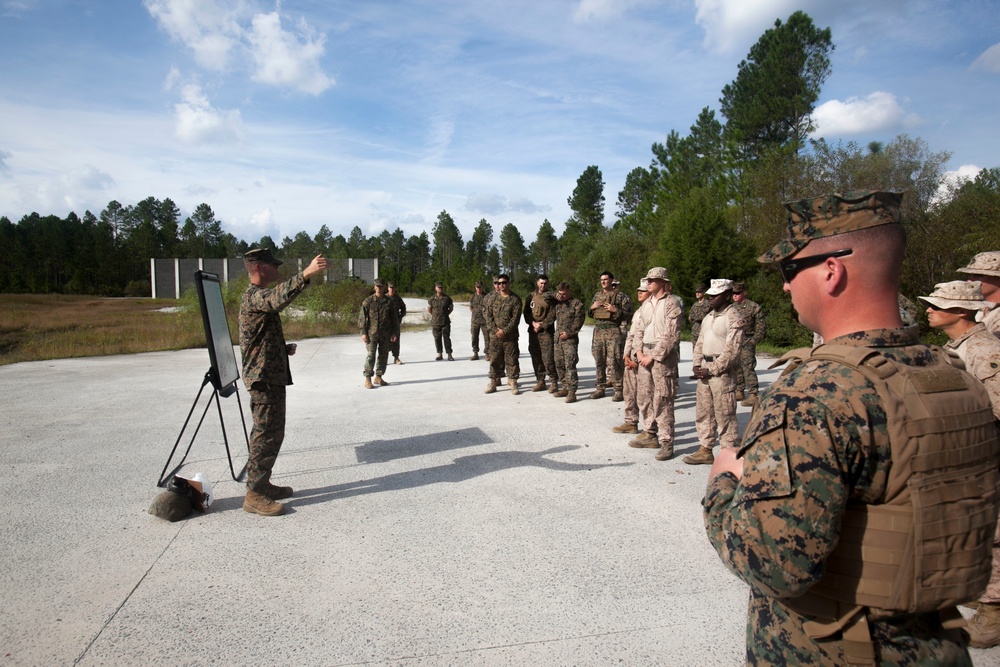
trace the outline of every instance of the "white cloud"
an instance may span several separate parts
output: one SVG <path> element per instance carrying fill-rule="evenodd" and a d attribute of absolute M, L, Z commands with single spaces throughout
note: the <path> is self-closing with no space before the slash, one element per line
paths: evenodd
<path fill-rule="evenodd" d="M 1000 73 L 1000 42 L 992 46 L 985 51 L 974 61 L 970 67 L 971 70 L 981 70 L 992 73 Z"/>
<path fill-rule="evenodd" d="M 196 60 L 201 66 L 211 70 L 223 70 L 227 68 L 231 52 L 238 47 L 243 32 L 238 19 L 240 4 L 232 4 L 232 8 L 227 8 L 224 3 L 213 0 L 144 0 L 147 10 L 171 36 L 192 50 Z"/>
<path fill-rule="evenodd" d="M 273 85 L 293 87 L 309 94 L 318 95 L 333 85 L 335 81 L 323 72 L 319 62 L 324 53 L 324 36 L 313 36 L 306 23 L 300 21 L 301 43 L 295 35 L 281 28 L 281 18 L 277 12 L 255 15 L 248 38 L 253 48 L 253 58 L 256 64 L 256 70 L 253 76 L 254 80 Z"/>
<path fill-rule="evenodd" d="M 932 199 L 932 203 L 944 203 L 949 199 L 958 187 L 965 183 L 974 180 L 983 168 L 969 163 L 968 165 L 961 165 L 958 169 L 945 172 L 941 182 L 935 194 Z"/>
<path fill-rule="evenodd" d="M 776 19 L 785 19 L 799 7 L 800 3 L 795 0 L 696 0 L 696 22 L 704 29 L 706 46 L 718 52 L 728 52 L 747 49 L 764 31 L 773 26 Z"/>
<path fill-rule="evenodd" d="M 71 171 L 63 175 L 61 180 L 66 187 L 72 190 L 78 190 L 97 191 L 106 190 L 115 185 L 114 179 L 107 173 L 91 165 L 87 165 Z"/>
<path fill-rule="evenodd" d="M 882 91 L 876 91 L 864 98 L 852 97 L 845 101 L 831 100 L 816 108 L 813 117 L 817 129 L 813 136 L 849 136 L 913 126 L 919 123 L 920 119 L 914 114 L 907 113 L 893 94 Z"/>
<path fill-rule="evenodd" d="M 182 89 L 182 102 L 175 105 L 175 134 L 181 141 L 191 144 L 236 144 L 242 142 L 243 132 L 241 116 L 238 110 L 223 111 L 214 108 L 197 84 L 187 84 Z"/>
<path fill-rule="evenodd" d="M 466 199 L 465 210 L 488 215 L 497 215 L 505 213 L 524 213 L 533 214 L 548 211 L 551 207 L 537 204 L 525 197 L 510 197 L 494 194 L 473 194 Z"/>
<path fill-rule="evenodd" d="M 630 8 L 640 4 L 640 0 L 580 0 L 573 13 L 574 22 L 581 23 L 593 20 L 598 20 L 605 19 L 624 14 Z"/>

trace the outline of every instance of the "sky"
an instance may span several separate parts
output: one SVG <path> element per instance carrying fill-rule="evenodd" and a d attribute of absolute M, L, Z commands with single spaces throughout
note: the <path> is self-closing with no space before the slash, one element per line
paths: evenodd
<path fill-rule="evenodd" d="M 675 130 L 685 136 L 704 106 L 718 111 L 721 89 L 736 78 L 739 63 L 764 31 L 800 8 L 833 36 L 832 70 L 815 111 L 816 135 L 832 142 L 887 143 L 902 132 L 923 139 L 932 151 L 949 151 L 948 170 L 965 176 L 1000 163 L 1000 17 L 995 0 L 286 0 L 273 3 L 252 0 L 0 0 L 0 216 L 98 214 L 114 199 L 127 206 L 148 197 L 174 200 L 185 219 L 201 202 L 210 205 L 225 230 L 248 242 L 317 232 L 322 225 L 346 237 L 356 225 L 367 237 L 400 227 L 407 236 L 431 231 L 440 212 L 448 211 L 467 241 L 481 218 L 490 222 L 497 242 L 501 228 L 512 222 L 530 244 L 545 219 L 560 233 L 571 212 L 566 201 L 587 166 L 598 165 L 605 181 L 606 222 L 613 223 L 617 198 L 629 171 L 652 162 L 651 146 Z"/>

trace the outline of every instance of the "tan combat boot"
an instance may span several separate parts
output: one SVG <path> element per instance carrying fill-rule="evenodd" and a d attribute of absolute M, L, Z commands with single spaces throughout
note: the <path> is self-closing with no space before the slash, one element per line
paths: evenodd
<path fill-rule="evenodd" d="M 381 376 L 376 376 L 374 382 L 377 385 L 383 386 L 387 386 L 391 383 L 389 383 Z"/>
<path fill-rule="evenodd" d="M 284 505 L 276 502 L 261 493 L 248 490 L 245 497 L 243 508 L 247 513 L 253 513 L 264 516 L 276 516 L 281 514 L 284 510 Z"/>
<path fill-rule="evenodd" d="M 625 422 L 618 426 L 613 427 L 612 430 L 615 433 L 631 434 L 635 434 L 639 433 L 637 424 L 633 423 Z"/>
<path fill-rule="evenodd" d="M 654 458 L 659 461 L 665 461 L 671 459 L 674 454 L 674 449 L 673 442 L 666 442 L 660 443 L 660 448 Z"/>
<path fill-rule="evenodd" d="M 508 379 L 508 384 L 510 387 L 510 391 L 512 395 L 518 395 L 521 393 L 518 384 L 517 380 L 512 380 Z"/>
<path fill-rule="evenodd" d="M 367 376 L 365 378 L 365 388 L 368 389 L 372 389 L 373 387 L 372 381 L 371 377 Z"/>
<path fill-rule="evenodd" d="M 644 431 L 628 443 L 629 446 L 635 448 L 659 448 L 659 443 L 655 434 L 653 434 L 648 431 Z"/>
<path fill-rule="evenodd" d="M 753 407 L 757 404 L 758 394 L 756 393 L 751 393 L 742 400 L 740 404 L 745 407 Z"/>
<path fill-rule="evenodd" d="M 970 638 L 969 646 L 978 649 L 990 648 L 1000 644 L 1000 604 L 980 603 L 975 614 L 968 622 L 966 629 Z"/>
<path fill-rule="evenodd" d="M 497 382 L 495 379 L 491 379 L 489 384 L 484 392 L 486 394 L 491 394 L 496 392 L 497 388 Z"/>
<path fill-rule="evenodd" d="M 711 448 L 704 447 L 700 447 L 696 453 L 684 457 L 683 459 L 684 463 L 692 465 L 710 465 L 714 463 L 714 455 Z"/>
<path fill-rule="evenodd" d="M 563 389 L 556 391 L 553 395 L 554 397 L 559 398 L 566 398 L 568 395 L 568 390 L 564 388 Z"/>
<path fill-rule="evenodd" d="M 530 391 L 534 392 L 538 392 L 546 390 L 546 385 L 543 379 L 539 379 Z"/>
<path fill-rule="evenodd" d="M 394 359 L 394 364 L 397 365 L 403 365 L 404 363 L 402 360 L 397 357 L 397 358 Z"/>
<path fill-rule="evenodd" d="M 735 394 L 735 400 L 740 401 L 744 400 L 745 396 L 744 392 L 742 390 L 738 390 Z"/>
<path fill-rule="evenodd" d="M 593 392 L 590 396 L 591 399 L 599 399 L 605 397 L 605 389 L 604 385 L 598 384 Z"/>
<path fill-rule="evenodd" d="M 566 394 L 565 403 L 576 403 L 577 399 L 575 390 L 567 390 Z"/>
<path fill-rule="evenodd" d="M 552 380 L 548 388 L 548 393 L 553 394 L 557 392 L 558 390 L 558 385 L 557 381 L 553 380 Z"/>
<path fill-rule="evenodd" d="M 479 358 L 478 352 L 474 352 L 472 356 L 471 356 L 469 360 L 472 361 L 477 361 Z"/>
<path fill-rule="evenodd" d="M 437 354 L 435 360 L 438 361 L 443 359 L 442 354 Z"/>
<path fill-rule="evenodd" d="M 447 360 L 451 361 L 455 361 L 454 360 L 452 353 L 448 353 L 447 356 Z"/>
<path fill-rule="evenodd" d="M 623 391 L 619 388 L 615 388 L 614 393 L 612 399 L 613 402 L 624 402 Z"/>

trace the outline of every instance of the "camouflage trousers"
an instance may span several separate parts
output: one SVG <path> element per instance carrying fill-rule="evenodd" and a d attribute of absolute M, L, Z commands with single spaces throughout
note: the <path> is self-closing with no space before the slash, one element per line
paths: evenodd
<path fill-rule="evenodd" d="M 250 449 L 247 467 L 247 488 L 257 492 L 269 482 L 276 459 L 282 445 L 285 431 L 286 386 L 273 385 L 257 382 L 252 385 L 249 392 L 253 425 L 250 436 Z"/>
<path fill-rule="evenodd" d="M 990 580 L 984 593 L 980 598 L 979 602 L 994 604 L 1000 604 L 1000 520 L 998 520 L 995 533 L 992 552 L 992 571 Z"/>
<path fill-rule="evenodd" d="M 639 408 L 637 390 L 638 369 L 631 369 L 623 365 L 624 423 L 638 424 L 639 416 Z"/>
<path fill-rule="evenodd" d="M 736 381 L 736 392 L 743 392 L 748 395 L 758 393 L 758 379 L 755 371 L 756 365 L 756 346 L 752 343 L 745 343 L 739 351 L 737 366 Z"/>
<path fill-rule="evenodd" d="M 474 322 L 471 323 L 471 339 L 473 352 L 478 354 L 480 347 L 479 345 L 480 333 L 482 333 L 484 354 L 488 359 L 489 355 L 490 343 L 490 337 L 487 332 L 486 325 Z"/>
<path fill-rule="evenodd" d="M 366 377 L 370 377 L 374 374 L 380 376 L 385 372 L 389 353 L 391 336 L 375 336 L 369 335 L 369 339 L 366 344 L 367 354 L 363 373 Z"/>
<path fill-rule="evenodd" d="M 624 365 L 621 336 L 618 327 L 595 329 L 593 334 L 592 351 L 595 362 L 596 385 L 600 387 L 612 386 L 617 390 L 621 390 Z"/>
<path fill-rule="evenodd" d="M 578 348 L 579 342 L 577 335 L 563 340 L 555 339 L 554 344 L 554 363 L 556 370 L 558 384 L 564 389 L 574 392 L 578 389 L 578 376 L 577 367 L 579 360 Z"/>
<path fill-rule="evenodd" d="M 659 443 L 673 443 L 675 435 L 674 405 L 676 390 L 676 384 L 672 365 L 654 361 L 651 367 L 647 368 L 640 364 L 637 370 L 637 398 L 643 421 L 642 430 L 657 433 Z"/>
<path fill-rule="evenodd" d="M 448 354 L 452 354 L 452 345 L 450 336 L 451 326 L 450 322 L 445 324 L 436 324 L 432 326 L 432 330 L 436 351 L 438 355 L 442 355 L 442 349 Z"/>
<path fill-rule="evenodd" d="M 517 338 L 504 340 L 495 338 L 493 342 L 493 353 L 490 359 L 490 378 L 498 380 L 503 377 L 505 368 L 509 382 L 519 380 L 519 350 Z"/>
<path fill-rule="evenodd" d="M 544 329 L 536 333 L 529 327 L 528 336 L 528 349 L 531 357 L 534 374 L 537 380 L 543 381 L 547 374 L 551 382 L 556 381 L 557 375 L 554 358 L 554 331 Z"/>
<path fill-rule="evenodd" d="M 725 447 L 736 447 L 739 437 L 739 430 L 736 415 L 735 386 L 735 369 L 731 368 L 728 372 L 720 376 L 714 376 L 706 380 L 697 380 L 695 424 L 700 446 L 708 448 L 714 447 L 718 434 L 718 443 Z"/>
<path fill-rule="evenodd" d="M 501 372 L 499 376 L 494 376 L 492 362 L 493 355 L 496 354 L 498 349 L 502 349 L 497 344 L 495 335 L 495 331 L 491 331 L 488 325 L 484 325 L 484 335 L 486 342 L 484 348 L 484 352 L 486 359 L 490 364 L 489 377 L 494 378 L 498 380 L 506 376 L 503 370 L 503 364 L 501 364 Z"/>
<path fill-rule="evenodd" d="M 401 335 L 397 334 L 395 342 L 390 342 L 389 345 L 390 351 L 394 359 L 398 359 L 400 352 L 400 341 Z"/>

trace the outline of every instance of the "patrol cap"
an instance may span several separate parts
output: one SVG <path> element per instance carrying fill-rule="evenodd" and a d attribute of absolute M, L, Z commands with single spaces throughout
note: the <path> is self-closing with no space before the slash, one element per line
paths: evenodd
<path fill-rule="evenodd" d="M 149 509 L 149 513 L 160 518 L 168 521 L 175 522 L 185 518 L 194 510 L 193 503 L 190 494 L 183 494 L 168 490 L 162 492 L 155 497 Z"/>
<path fill-rule="evenodd" d="M 723 293 L 732 290 L 733 284 L 731 280 L 727 279 L 711 279 L 711 285 L 705 293 L 710 296 L 715 296 Z"/>
<path fill-rule="evenodd" d="M 984 301 L 980 281 L 968 281 L 960 280 L 936 284 L 933 292 L 928 296 L 919 296 L 918 299 L 940 309 L 960 308 L 965 310 L 976 311 L 993 306 L 989 301 Z"/>
<path fill-rule="evenodd" d="M 639 283 L 637 290 L 638 291 L 644 292 L 648 291 L 648 281 L 646 278 L 642 278 Z"/>
<path fill-rule="evenodd" d="M 243 260 L 250 262 L 259 262 L 271 264 L 277 266 L 281 265 L 283 262 L 275 258 L 269 248 L 265 247 L 266 248 L 253 248 L 247 251 L 243 255 Z"/>
<path fill-rule="evenodd" d="M 775 263 L 790 257 L 802 249 L 813 239 L 833 236 L 876 226 L 900 223 L 900 205 L 903 193 L 879 191 L 849 191 L 808 199 L 802 199 L 785 202 L 788 224 L 788 237 L 758 258 L 759 263 Z"/>
<path fill-rule="evenodd" d="M 395 288 L 396 286 L 394 282 L 391 281 L 387 283 L 387 287 L 390 288 Z"/>
<path fill-rule="evenodd" d="M 373 282 L 373 286 L 375 286 L 384 288 L 387 286 L 386 285 L 385 281 L 379 278 L 380 279 L 375 279 Z"/>
<path fill-rule="evenodd" d="M 969 274 L 995 276 L 1000 276 L 1000 251 L 988 251 L 976 254 L 970 262 L 964 267 L 957 269 L 958 272 Z"/>
<path fill-rule="evenodd" d="M 698 293 L 705 293 L 707 289 L 707 285 L 705 283 L 701 282 L 702 283 L 698 283 L 695 287 L 695 292 Z"/>
<path fill-rule="evenodd" d="M 648 272 L 646 276 L 646 281 L 653 280 L 661 280 L 665 282 L 669 282 L 667 271 L 664 267 L 652 267 Z"/>
<path fill-rule="evenodd" d="M 734 294 L 742 294 L 746 292 L 746 288 L 745 283 L 741 282 L 732 282 L 732 290 Z"/>
<path fill-rule="evenodd" d="M 443 288 L 443 283 L 439 281 L 437 282 L 435 282 L 434 286 Z"/>

